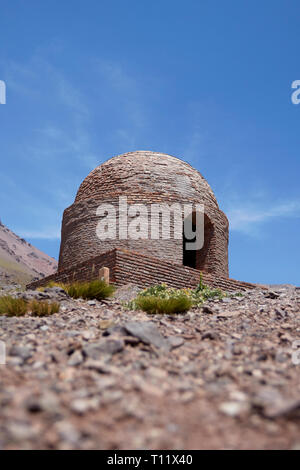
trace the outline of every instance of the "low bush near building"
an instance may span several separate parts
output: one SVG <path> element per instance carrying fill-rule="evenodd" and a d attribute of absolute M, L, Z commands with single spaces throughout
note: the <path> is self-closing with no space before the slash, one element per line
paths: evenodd
<path fill-rule="evenodd" d="M 95 280 L 93 281 L 80 283 L 78 282 L 68 285 L 61 286 L 67 293 L 71 297 L 76 299 L 81 298 L 86 300 L 91 299 L 101 300 L 105 299 L 109 297 L 114 293 L 115 289 L 113 285 L 108 285 L 105 281 L 101 280 Z"/>
<path fill-rule="evenodd" d="M 134 300 L 126 304 L 126 307 L 133 310 L 140 309 L 150 313 L 179 313 L 187 311 L 192 307 L 200 306 L 207 300 L 215 298 L 222 298 L 225 294 L 219 289 L 213 289 L 203 283 L 201 276 L 200 281 L 196 289 L 184 288 L 186 289 L 179 289 L 171 288 L 164 284 L 152 286 L 140 292 Z"/>
<path fill-rule="evenodd" d="M 63 283 L 59 283 L 52 281 L 50 281 L 44 286 L 39 287 L 35 290 L 42 292 L 47 288 L 59 287 L 65 289 L 65 285 Z"/>
<path fill-rule="evenodd" d="M 201 306 L 201 304 L 207 300 L 216 298 L 220 298 L 220 299 L 225 296 L 221 289 L 215 289 L 208 286 L 203 283 L 202 274 L 200 274 L 200 280 L 198 286 L 194 289 L 188 289 L 190 293 L 190 296 L 193 302 L 193 305 L 197 306 Z"/>
<path fill-rule="evenodd" d="M 147 313 L 154 314 L 158 313 L 160 314 L 164 313 L 169 314 L 178 313 L 187 311 L 191 308 L 192 304 L 191 300 L 187 296 L 183 294 L 177 297 L 162 298 L 153 296 L 139 296 L 136 300 L 135 304 L 137 308 L 147 312 Z"/>

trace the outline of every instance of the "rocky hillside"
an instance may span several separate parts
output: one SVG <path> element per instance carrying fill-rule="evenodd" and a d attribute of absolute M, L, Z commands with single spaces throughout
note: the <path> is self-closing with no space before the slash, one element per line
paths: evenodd
<path fill-rule="evenodd" d="M 0 284 L 5 285 L 16 283 L 25 284 L 34 278 L 40 278 L 44 276 L 49 275 L 56 271 L 57 267 L 57 261 L 39 250 L 10 230 L 0 222 Z"/>

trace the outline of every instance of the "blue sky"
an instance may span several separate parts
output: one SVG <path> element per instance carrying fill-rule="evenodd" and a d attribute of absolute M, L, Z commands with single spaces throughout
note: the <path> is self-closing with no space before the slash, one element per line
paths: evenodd
<path fill-rule="evenodd" d="M 300 106 L 291 103 L 292 82 L 300 78 L 299 46 L 300 42 L 299 2 L 286 0 L 204 1 L 85 0 L 44 0 L 8 1 L 0 0 L 0 80 L 6 80 L 7 104 L 0 106 L 1 185 L 0 190 L 0 217 L 7 226 L 52 256 L 58 257 L 61 218 L 64 208 L 72 204 L 79 184 L 92 169 L 113 155 L 140 149 L 159 151 L 180 157 L 198 169 L 208 180 L 230 221 L 230 274 L 233 278 L 257 282 L 300 284 L 300 189 L 299 184 Z"/>

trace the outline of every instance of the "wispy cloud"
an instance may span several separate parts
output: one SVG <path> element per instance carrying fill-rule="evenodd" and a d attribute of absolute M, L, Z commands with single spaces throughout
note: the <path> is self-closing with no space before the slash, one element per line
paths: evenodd
<path fill-rule="evenodd" d="M 282 218 L 300 218 L 300 200 L 295 200 L 293 201 L 287 201 L 273 204 L 267 207 L 261 203 L 255 202 L 256 203 L 233 204 L 227 209 L 226 213 L 229 219 L 231 230 L 242 232 L 248 235 L 258 235 L 260 226 L 269 221 Z"/>
<path fill-rule="evenodd" d="M 5 63 L 4 74 L 11 90 L 26 99 L 30 99 L 32 108 L 37 104 L 42 107 L 43 114 L 40 127 L 33 130 L 27 150 L 23 142 L 23 159 L 27 152 L 29 160 L 33 158 L 42 160 L 45 164 L 45 158 L 50 157 L 52 162 L 67 156 L 78 159 L 81 165 L 86 164 L 87 169 L 92 169 L 95 162 L 99 160 L 95 153 L 88 129 L 91 116 L 87 98 L 62 71 L 44 58 L 40 50 L 39 54 L 33 55 L 27 63 L 20 64 L 13 61 Z M 53 117 L 49 118 L 47 112 L 48 108 L 51 116 L 51 107 L 55 108 L 57 115 L 62 114 L 63 118 L 53 121 Z M 56 121 L 60 122 L 59 128 Z"/>
<path fill-rule="evenodd" d="M 11 228 L 23 237 L 31 239 L 59 240 L 61 219 L 64 208 L 72 203 L 77 184 L 81 179 L 78 175 L 87 173 L 100 163 L 99 155 L 94 150 L 94 146 L 88 130 L 90 113 L 84 94 L 56 67 L 40 56 L 34 56 L 27 62 L 22 63 L 10 62 L 6 64 L 4 69 L 11 92 L 23 100 L 25 110 L 29 105 L 39 119 L 32 119 L 27 132 L 22 132 L 19 138 L 10 139 L 8 148 L 16 164 L 26 168 L 26 174 L 11 169 L 3 174 L 1 182 L 0 195 L 3 202 L 7 201 L 10 206 L 6 216 L 4 206 L 2 212 L 4 219 L 9 218 Z"/>
<path fill-rule="evenodd" d="M 184 156 L 187 161 L 192 161 L 196 159 L 201 159 L 201 157 L 205 157 L 205 150 L 207 149 L 206 140 L 203 130 L 201 131 L 200 127 L 196 126 L 188 136 L 188 143 L 186 147 L 183 152 Z"/>
<path fill-rule="evenodd" d="M 0 194 L 2 201 L 9 201 L 11 207 L 6 216 L 13 219 L 12 228 L 26 238 L 55 240 L 60 238 L 60 224 L 63 210 L 72 203 L 78 186 L 86 175 L 114 152 L 134 150 L 146 124 L 143 85 L 127 67 L 116 62 L 94 60 L 91 65 L 91 74 L 95 79 L 89 82 L 93 88 L 82 86 L 66 70 L 54 65 L 47 52 L 40 48 L 29 60 L 18 63 L 13 61 L 3 64 L 5 78 L 9 85 L 10 92 L 16 95 L 23 105 L 20 109 L 32 109 L 33 113 L 30 118 L 28 128 L 21 133 L 20 137 L 9 141 L 8 148 L 16 163 L 26 168 L 26 180 L 23 173 L 12 169 L 4 175 Z M 107 155 L 101 147 L 101 146 L 112 149 Z M 97 122 L 101 123 L 97 130 Z"/>
<path fill-rule="evenodd" d="M 102 84 L 103 90 L 109 90 L 111 112 L 115 113 L 116 117 L 115 125 L 113 131 L 115 139 L 126 147 L 130 146 L 132 150 L 140 139 L 147 124 L 147 115 L 145 101 L 145 90 L 141 83 L 134 75 L 131 70 L 129 72 L 125 66 L 113 61 L 96 60 L 96 70 Z"/>
<path fill-rule="evenodd" d="M 33 158 L 37 161 L 44 161 L 47 159 L 52 162 L 56 160 L 59 161 L 63 158 L 65 162 L 72 160 L 89 170 L 93 169 L 100 164 L 102 157 L 99 152 L 95 152 L 88 132 L 83 126 L 77 125 L 73 127 L 69 126 L 65 129 L 59 128 L 53 125 L 36 129 L 32 143 L 28 146 L 27 153 L 31 159 Z"/>
<path fill-rule="evenodd" d="M 21 63 L 11 60 L 5 63 L 2 62 L 4 76 L 9 85 L 9 89 L 18 94 L 32 99 L 37 98 L 42 101 L 46 97 L 50 95 L 55 103 L 63 105 L 82 117 L 89 117 L 89 109 L 84 94 L 72 84 L 72 82 L 55 66 L 48 61 L 44 59 L 42 55 L 33 55 L 27 62 Z"/>
<path fill-rule="evenodd" d="M 59 240 L 61 237 L 60 228 L 50 227 L 52 228 L 44 228 L 41 230 L 27 230 L 19 229 L 18 232 L 19 235 L 26 239 L 30 239 L 51 240 Z"/>

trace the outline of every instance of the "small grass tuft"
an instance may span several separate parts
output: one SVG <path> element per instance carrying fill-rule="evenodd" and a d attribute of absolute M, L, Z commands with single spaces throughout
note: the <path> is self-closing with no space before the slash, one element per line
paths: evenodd
<path fill-rule="evenodd" d="M 191 308 L 192 304 L 191 300 L 185 295 L 182 295 L 177 297 L 163 298 L 152 296 L 139 296 L 136 300 L 136 307 L 150 314 L 171 314 L 185 312 Z"/>
<path fill-rule="evenodd" d="M 48 288 L 59 287 L 65 290 L 66 286 L 62 283 L 59 283 L 54 281 L 50 281 L 44 286 L 39 287 L 35 290 L 41 291 L 39 292 L 44 292 L 45 288 Z"/>
<path fill-rule="evenodd" d="M 39 317 L 48 316 L 59 312 L 60 307 L 59 303 L 54 302 L 50 303 L 46 301 L 40 301 L 34 300 L 30 302 L 29 306 L 29 310 L 30 310 L 32 315 L 35 316 Z"/>
<path fill-rule="evenodd" d="M 4 297 L 0 297 L 0 315 L 15 316 L 22 316 L 26 314 L 27 312 L 28 306 L 27 302 L 23 299 L 19 298 L 15 298 L 11 296 L 2 296 Z"/>
<path fill-rule="evenodd" d="M 32 316 L 46 316 L 51 315 L 59 311 L 60 307 L 59 303 L 54 302 L 50 303 L 42 301 L 33 300 L 29 302 L 21 298 L 15 298 L 11 296 L 4 296 L 0 298 L 0 315 L 13 316 L 23 316 L 27 313 L 31 312 Z"/>
<path fill-rule="evenodd" d="M 76 299 L 81 298 L 85 300 L 91 299 L 101 300 L 105 299 L 111 296 L 115 292 L 115 287 L 111 285 L 108 285 L 105 281 L 101 280 L 94 280 L 94 281 L 79 283 L 79 282 L 63 286 L 64 290 L 68 293 L 69 296 Z"/>

